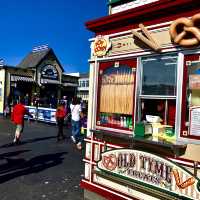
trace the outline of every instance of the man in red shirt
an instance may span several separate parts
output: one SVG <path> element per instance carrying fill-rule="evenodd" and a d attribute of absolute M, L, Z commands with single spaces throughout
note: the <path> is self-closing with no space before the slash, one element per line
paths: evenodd
<path fill-rule="evenodd" d="M 27 114 L 31 116 L 32 117 L 27 110 L 23 104 L 23 99 L 20 99 L 19 103 L 18 103 L 13 107 L 13 111 L 11 116 L 11 120 L 16 124 L 16 128 L 14 140 L 13 139 L 14 144 L 19 144 L 20 142 L 20 137 L 23 131 L 24 125 L 24 115 Z"/>

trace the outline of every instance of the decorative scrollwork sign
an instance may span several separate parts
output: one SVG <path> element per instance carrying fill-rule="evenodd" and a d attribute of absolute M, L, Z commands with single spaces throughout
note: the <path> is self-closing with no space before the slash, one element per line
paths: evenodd
<path fill-rule="evenodd" d="M 183 17 L 176 20 L 170 25 L 170 31 L 169 29 L 170 35 L 171 37 L 174 42 L 175 43 L 180 45 L 184 47 L 188 47 L 195 46 L 200 44 L 200 26 L 199 28 L 200 20 L 200 13 L 196 14 L 191 18 L 191 19 Z"/>

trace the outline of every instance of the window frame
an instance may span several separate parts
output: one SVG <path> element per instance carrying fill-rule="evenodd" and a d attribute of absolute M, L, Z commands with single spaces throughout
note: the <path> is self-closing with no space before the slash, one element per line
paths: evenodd
<path fill-rule="evenodd" d="M 134 68 L 135 70 L 135 75 L 133 92 L 132 96 L 133 100 L 132 121 L 133 125 L 134 128 L 135 116 L 135 112 L 136 94 L 135 96 L 136 88 L 137 68 L 137 58 L 131 58 L 122 60 L 117 60 L 109 61 L 99 62 L 98 76 L 97 95 L 96 106 L 97 104 L 95 123 L 95 125 L 97 129 L 108 130 L 108 131 L 119 132 L 126 134 L 132 134 L 133 132 L 133 130 L 128 130 L 127 128 L 119 127 L 112 127 L 100 125 L 99 126 L 97 122 L 98 120 L 98 116 L 100 112 L 100 93 L 101 81 L 101 77 L 100 72 L 103 70 L 105 70 L 112 66 L 113 66 L 114 68 L 115 64 L 123 65 L 127 65 L 131 68 Z"/>
<path fill-rule="evenodd" d="M 186 124 L 185 126 L 186 120 L 186 116 L 187 112 L 191 112 L 186 110 L 186 99 L 187 85 L 187 81 L 183 82 L 185 81 L 182 80 L 183 83 L 182 84 L 181 105 L 181 114 L 182 112 L 180 123 L 180 139 L 184 141 L 191 142 L 189 143 L 199 144 L 200 140 L 200 136 L 190 135 L 188 134 L 190 133 L 183 132 L 186 128 Z M 182 55 L 184 55 L 183 60 L 183 74 L 182 79 L 186 80 L 185 79 L 189 80 L 188 79 L 188 78 L 187 61 L 194 61 L 198 60 L 196 59 L 197 57 L 200 63 L 200 51 L 198 50 L 199 51 L 194 51 L 186 52 Z M 189 124 L 190 122 L 188 118 L 188 120 Z M 189 126 L 187 130 L 189 131 Z M 187 117 L 189 118 L 189 116 Z"/>
<path fill-rule="evenodd" d="M 176 137 L 179 135 L 177 131 L 178 131 L 177 120 L 177 116 L 178 108 L 177 110 L 178 100 L 178 92 L 179 88 L 178 87 L 179 67 L 179 54 L 175 52 L 174 52 L 163 55 L 159 55 L 155 54 L 155 55 L 142 56 L 138 58 L 138 63 L 137 79 L 137 96 L 136 109 L 137 113 L 135 117 L 136 121 L 134 122 L 140 122 L 141 116 L 142 118 L 141 105 L 141 100 L 143 99 L 168 100 L 176 100 L 176 106 L 175 125 L 175 129 Z M 177 62 L 175 74 L 176 76 L 176 93 L 175 97 L 174 95 L 146 95 L 142 94 L 143 80 L 143 68 L 142 59 L 153 58 L 161 56 L 169 56 L 170 58 L 171 54 L 174 58 L 176 55 L 177 59 Z"/>

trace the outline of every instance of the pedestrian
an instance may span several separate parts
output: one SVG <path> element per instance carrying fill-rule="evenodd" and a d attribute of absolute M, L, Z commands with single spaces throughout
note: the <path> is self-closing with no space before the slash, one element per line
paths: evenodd
<path fill-rule="evenodd" d="M 58 128 L 57 141 L 60 141 L 61 139 L 65 140 L 63 139 L 65 138 L 63 132 L 64 119 L 66 115 L 65 109 L 63 103 L 62 103 L 58 105 L 56 112 L 56 119 Z"/>
<path fill-rule="evenodd" d="M 24 103 L 27 107 L 29 104 L 29 94 L 27 93 L 24 98 Z"/>
<path fill-rule="evenodd" d="M 80 149 L 82 148 L 81 140 L 80 125 L 80 116 L 81 108 L 80 101 L 76 98 L 78 97 L 74 97 L 71 104 L 70 103 L 71 117 L 72 134 L 71 137 L 72 141 L 76 144 L 77 148 Z"/>
<path fill-rule="evenodd" d="M 81 146 L 79 146 L 80 150 L 83 146 L 83 144 L 84 138 L 87 132 L 87 113 L 85 109 L 84 108 L 80 114 L 80 122 L 81 130 L 81 134 L 79 142 L 81 142 Z"/>
<path fill-rule="evenodd" d="M 4 117 L 7 118 L 8 114 L 9 116 L 10 111 L 9 107 L 6 103 L 4 110 Z"/>
<path fill-rule="evenodd" d="M 18 103 L 13 107 L 13 110 L 11 115 L 11 119 L 14 123 L 16 126 L 15 136 L 13 142 L 14 144 L 18 144 L 20 143 L 20 139 L 22 132 L 23 134 L 24 122 L 24 115 L 26 114 L 32 117 L 32 116 L 25 107 L 23 103 L 23 100 L 24 99 L 20 98 Z"/>

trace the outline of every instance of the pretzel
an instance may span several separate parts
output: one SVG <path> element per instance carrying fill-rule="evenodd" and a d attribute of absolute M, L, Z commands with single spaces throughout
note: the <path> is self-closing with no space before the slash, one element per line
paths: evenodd
<path fill-rule="evenodd" d="M 170 25 L 170 30 L 169 30 L 171 37 L 174 42 L 174 43 L 187 47 L 197 45 L 200 43 L 200 29 L 197 27 L 195 27 L 197 21 L 200 21 L 200 13 L 199 13 L 195 15 L 190 19 L 186 18 L 183 17 L 176 20 Z M 182 32 L 178 32 L 177 28 L 179 25 L 183 25 Z M 188 38 L 187 36 L 191 36 L 190 35 L 194 36 L 192 38 Z"/>
<path fill-rule="evenodd" d="M 179 188 L 184 189 L 191 185 L 193 185 L 195 182 L 195 178 L 193 177 L 191 177 L 189 178 L 178 186 Z"/>
<path fill-rule="evenodd" d="M 172 172 L 174 176 L 176 183 L 176 184 L 180 189 L 184 189 L 190 186 L 191 184 L 192 186 L 195 182 L 195 178 L 193 177 L 188 178 L 187 180 L 181 183 L 178 170 L 177 169 L 173 169 L 175 170 L 172 170 Z"/>
<path fill-rule="evenodd" d="M 173 169 L 175 170 L 172 170 L 176 183 L 177 186 L 180 185 L 180 180 L 179 173 L 177 169 Z"/>

